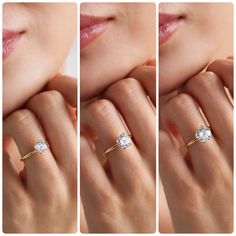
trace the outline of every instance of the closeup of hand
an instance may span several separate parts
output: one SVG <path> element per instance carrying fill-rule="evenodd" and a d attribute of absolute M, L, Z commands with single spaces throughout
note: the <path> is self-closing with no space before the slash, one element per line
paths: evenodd
<path fill-rule="evenodd" d="M 71 106 L 76 107 L 77 94 L 76 89 L 77 89 L 76 80 L 62 76 L 49 83 L 48 88 L 52 91 L 45 91 L 33 96 L 22 109 L 15 111 L 3 120 L 4 136 L 3 179 L 3 231 L 6 233 L 63 233 L 76 232 L 77 228 L 77 143 L 77 136 L 72 117 L 68 108 L 67 101 Z M 33 151 L 35 143 L 41 140 L 46 140 L 50 148 L 41 154 L 36 153 L 31 157 L 23 162 L 19 162 L 20 158 Z"/>
<path fill-rule="evenodd" d="M 213 61 L 207 68 L 206 72 L 202 72 L 187 81 L 181 93 L 171 98 L 165 103 L 160 111 L 160 118 L 163 129 L 159 131 L 159 160 L 160 174 L 172 220 L 175 232 L 180 233 L 228 233 L 233 231 L 233 62 L 232 58 Z M 182 147 L 194 138 L 195 130 L 202 125 L 207 126 L 209 123 L 213 137 L 205 143 L 198 141 L 191 145 L 186 149 Z"/>
<path fill-rule="evenodd" d="M 128 77 L 120 80 L 110 85 L 102 95 L 97 99 L 81 105 L 80 163 L 81 195 L 83 208 L 89 233 L 148 233 L 156 231 L 156 190 L 155 186 L 156 178 L 156 116 L 155 112 L 156 90 L 156 72 L 155 67 L 146 65 L 135 68 Z M 115 144 L 117 137 L 124 132 L 132 134 L 132 144 L 126 149 L 118 148 L 110 152 L 104 157 L 103 152 Z"/>

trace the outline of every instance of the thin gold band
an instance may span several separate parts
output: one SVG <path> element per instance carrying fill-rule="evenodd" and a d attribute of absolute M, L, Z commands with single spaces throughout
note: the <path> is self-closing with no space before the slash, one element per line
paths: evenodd
<path fill-rule="evenodd" d="M 108 149 L 104 152 L 105 155 L 114 150 L 117 148 L 118 148 L 118 144 L 114 144 L 113 146 Z"/>
<path fill-rule="evenodd" d="M 188 143 L 184 145 L 186 148 L 187 148 L 199 140 L 195 137 L 195 138 Z"/>
<path fill-rule="evenodd" d="M 19 160 L 23 161 L 29 158 L 34 155 L 37 151 L 35 150 L 31 152 L 26 155 Z"/>

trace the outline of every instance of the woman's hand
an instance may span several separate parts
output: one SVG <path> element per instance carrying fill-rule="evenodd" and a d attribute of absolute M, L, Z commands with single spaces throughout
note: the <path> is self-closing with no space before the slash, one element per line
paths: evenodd
<path fill-rule="evenodd" d="M 74 108 L 77 107 L 77 80 L 73 78 L 63 75 L 58 75 L 57 78 L 56 78 L 52 80 L 48 83 L 47 88 L 49 90 L 56 90 L 60 92 L 68 103 L 70 112 L 74 125 L 74 126 L 77 130 L 77 119 L 76 112 Z M 81 200 L 80 201 L 80 231 L 87 234 L 88 230 L 87 223 L 85 217 L 83 207 Z"/>
<path fill-rule="evenodd" d="M 155 137 L 156 121 L 155 108 L 148 98 L 146 93 L 153 95 L 150 91 L 156 87 L 147 87 L 147 85 L 155 85 L 155 70 L 151 67 L 145 73 L 142 68 L 132 72 L 134 78 L 138 73 L 143 73 L 142 79 L 137 80 L 133 78 L 129 78 L 123 79 L 111 85 L 103 94 L 102 98 L 83 105 L 81 109 L 81 131 L 82 131 L 80 144 L 81 150 L 80 156 L 81 160 L 80 166 L 81 170 L 81 194 L 82 202 L 88 226 L 89 232 L 128 233 L 155 232 L 156 228 L 155 205 L 156 198 L 155 193 L 155 166 L 156 146 Z M 120 134 L 124 132 L 128 133 L 126 125 L 131 134 L 133 143 L 126 149 L 117 148 L 106 155 L 106 163 L 104 167 L 99 160 L 105 150 L 106 150 L 116 143 L 116 139 Z M 150 97 L 154 104 L 154 95 Z M 147 83 L 142 83 L 145 79 Z"/>
<path fill-rule="evenodd" d="M 11 148 L 9 144 L 4 146 L 3 191 L 3 232 L 8 233 L 63 233 L 76 232 L 77 216 L 77 152 L 76 131 L 66 103 L 61 93 L 54 91 L 47 91 L 36 95 L 26 104 L 25 108 L 14 112 L 4 120 L 4 136 L 13 138 L 17 148 L 18 154 Z M 23 170 L 19 170 L 19 159 L 23 156 L 32 151 L 35 143 L 41 140 L 46 140 L 51 148 L 41 154 L 36 153 L 30 158 L 24 161 Z"/>
<path fill-rule="evenodd" d="M 199 233 L 205 233 L 232 232 L 233 228 L 233 106 L 232 102 L 233 90 L 233 60 L 218 60 L 212 63 L 207 69 L 207 71 L 199 74 L 188 81 L 184 88 L 184 92 L 170 99 L 163 107 L 160 112 L 161 122 L 164 128 L 159 134 L 160 162 L 160 173 L 171 215 L 174 227 L 176 232 Z M 205 143 L 197 142 L 189 146 L 187 150 L 183 150 L 183 143 L 189 143 L 194 137 L 196 129 L 202 125 L 206 125 L 206 119 L 211 127 L 212 134 L 212 138 Z M 223 87 L 228 87 L 228 91 Z"/>

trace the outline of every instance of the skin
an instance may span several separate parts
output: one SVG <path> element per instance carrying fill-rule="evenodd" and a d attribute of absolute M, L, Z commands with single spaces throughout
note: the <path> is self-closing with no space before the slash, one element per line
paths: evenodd
<path fill-rule="evenodd" d="M 81 175 L 81 196 L 82 202 L 81 221 L 82 231 L 97 232 L 155 232 L 155 150 L 155 79 L 155 68 L 151 66 L 141 66 L 134 69 L 138 64 L 130 67 L 124 76 L 113 79 L 109 78 L 102 80 L 100 90 L 89 89 L 97 80 L 89 80 L 88 89 L 84 89 L 84 99 L 99 95 L 99 99 L 81 104 Z M 173 97 L 167 94 L 168 98 L 163 104 L 160 114 L 163 129 L 160 133 L 160 172 L 175 232 L 232 232 L 232 162 L 232 102 L 223 88 L 224 84 L 232 94 L 232 60 L 214 61 L 207 69 L 207 72 L 183 79 L 179 91 L 183 92 Z M 47 89 L 56 90 L 35 95 L 26 104 L 24 110 L 18 110 L 4 120 L 4 133 L 13 136 L 22 157 L 26 154 L 38 138 L 46 134 L 52 146 L 49 151 L 43 154 L 45 158 L 36 157 L 25 161 L 25 171 L 18 172 L 13 158 L 18 156 L 9 154 L 8 145 L 4 145 L 4 195 L 4 232 L 74 232 L 76 227 L 70 219 L 74 219 L 76 205 L 74 191 L 76 170 L 70 171 L 76 165 L 75 158 L 76 154 L 75 131 L 71 117 L 67 109 L 66 102 L 76 106 L 73 102 L 76 95 L 67 92 L 76 86 L 72 85 L 65 89 L 65 84 L 71 84 L 67 78 L 61 78 L 59 85 L 55 82 Z M 196 127 L 203 121 L 195 102 L 197 100 L 206 116 L 210 121 L 215 137 L 206 144 L 196 143 L 188 149 L 188 154 L 184 155 L 179 149 L 181 142 L 171 136 L 177 135 L 186 142 L 190 141 Z M 110 153 L 105 166 L 101 159 L 103 151 L 112 145 L 119 134 L 126 130 L 124 122 L 131 132 L 134 143 L 126 150 L 116 150 Z M 225 139 L 219 137 L 218 123 L 224 122 L 227 130 Z M 102 36 L 86 48 L 87 61 L 92 54 L 89 50 L 103 40 Z M 203 103 L 198 92 L 204 89 L 208 97 L 207 104 Z M 171 118 L 172 129 L 165 128 L 166 117 Z M 58 131 L 65 130 L 67 143 L 65 143 Z M 64 225 L 50 224 L 55 219 L 66 223 Z M 146 54 L 145 48 L 140 47 L 140 55 Z M 18 199 L 22 200 L 23 210 L 19 208 Z M 33 175 L 36 171 L 42 175 L 40 179 Z M 42 207 L 46 204 L 52 207 L 50 211 Z M 151 58 L 144 56 L 141 65 Z M 85 77 L 81 76 L 81 83 L 86 83 Z M 55 197 L 55 192 L 60 191 L 60 197 Z M 64 160 L 65 152 L 70 161 Z M 214 86 L 216 93 L 212 93 L 211 87 Z M 68 155 L 68 144 L 72 153 Z M 104 60 L 95 61 L 101 65 Z M 124 101 L 131 106 L 123 106 Z M 205 111 L 213 109 L 213 114 Z M 55 123 L 55 118 L 55 114 L 59 119 Z M 41 181 L 46 175 L 47 181 Z M 216 111 L 223 116 L 215 115 Z M 112 65 L 107 70 L 114 69 Z M 17 194 L 11 195 L 17 189 Z M 90 65 L 95 66 L 94 60 Z M 150 96 L 151 102 L 146 98 Z M 39 129 L 39 123 L 43 129 Z M 208 172 L 208 178 L 204 177 Z M 55 186 L 54 192 L 51 186 Z M 226 144 L 224 140 L 229 140 Z"/>
<path fill-rule="evenodd" d="M 82 3 L 80 7 L 80 14 L 108 17 L 112 17 L 112 20 L 107 30 L 94 41 L 82 49 L 80 55 L 80 70 L 81 81 L 80 85 L 81 91 L 81 100 L 83 101 L 95 97 L 104 91 L 110 84 L 127 76 L 129 72 L 136 67 L 145 63 L 149 60 L 155 58 L 155 50 L 156 40 L 155 35 L 156 29 L 155 4 L 150 4 L 114 3 L 110 4 L 92 3 Z"/>
<path fill-rule="evenodd" d="M 4 29 L 25 30 L 24 34 L 11 54 L 3 61 L 3 111 L 4 115 L 3 126 L 4 143 L 3 166 L 3 232 L 8 233 L 68 233 L 77 231 L 77 150 L 76 117 L 75 112 L 77 93 L 77 80 L 58 74 L 64 62 L 75 36 L 76 30 L 76 4 L 65 4 L 5 3 L 3 9 L 3 21 Z M 42 154 L 34 154 L 31 158 L 21 163 L 20 158 L 33 150 L 33 145 L 41 139 L 48 141 L 50 148 Z"/>
<path fill-rule="evenodd" d="M 25 32 L 22 37 L 17 43 L 16 47 L 12 54 L 4 60 L 3 69 L 3 76 L 4 80 L 3 87 L 3 114 L 5 116 L 16 109 L 20 107 L 33 95 L 39 92 L 46 84 L 46 83 L 56 75 L 64 64 L 64 60 L 75 37 L 76 29 L 76 18 L 77 12 L 76 4 L 70 3 L 61 4 L 31 3 L 3 3 L 3 28 L 18 31 L 24 30 Z"/>
<path fill-rule="evenodd" d="M 92 43 L 81 49 L 81 81 L 80 85 L 81 91 L 81 111 L 80 162 L 80 191 L 82 204 L 81 213 L 81 232 L 102 233 L 151 233 L 156 231 L 156 216 L 155 207 L 156 199 L 155 176 L 155 155 L 156 150 L 155 139 L 156 135 L 155 128 L 156 121 L 155 110 L 156 93 L 155 86 L 156 70 L 152 63 L 145 65 L 149 60 L 155 58 L 155 47 L 156 43 L 155 32 L 155 4 L 104 4 L 82 3 L 81 8 L 81 14 L 113 17 L 110 27 Z M 125 150 L 118 149 L 114 150 L 104 157 L 102 153 L 114 144 L 118 135 L 127 131 L 127 127 L 131 131 L 133 144 Z M 97 96 L 93 101 L 83 101 Z M 150 95 L 150 101 L 146 96 Z"/>
<path fill-rule="evenodd" d="M 161 130 L 159 134 L 160 154 L 160 172 L 174 228 L 176 232 L 215 233 L 224 233 L 233 231 L 233 131 L 233 108 L 231 100 L 225 91 L 223 84 L 232 89 L 233 81 L 233 62 L 228 60 L 222 60 L 220 61 L 215 61 L 209 67 L 207 72 L 202 73 L 192 78 L 184 87 L 184 92 L 179 94 L 168 101 L 162 108 L 160 113 L 164 131 Z M 179 132 L 179 136 L 187 143 L 191 140 L 196 128 L 205 123 L 203 118 L 195 101 L 199 103 L 202 110 L 210 124 L 214 136 L 206 145 L 198 142 L 189 147 L 185 155 L 177 148 L 172 139 L 171 131 L 166 124 L 170 122 L 175 126 Z M 202 97 L 202 90 L 206 96 Z"/>
<path fill-rule="evenodd" d="M 4 149 L 4 162 L 9 168 L 4 168 L 4 232 L 76 232 L 76 226 L 76 168 L 75 157 L 76 153 L 74 124 L 71 113 L 67 109 L 66 102 L 75 108 L 76 92 L 76 84 L 71 84 L 71 79 L 59 76 L 51 81 L 45 89 L 49 91 L 33 95 L 25 104 L 23 108 L 19 108 L 4 119 L 4 136 L 11 136 L 11 145 L 6 145 Z M 116 130 L 125 130 L 117 115 L 117 111 L 113 106 L 117 99 L 112 97 L 115 90 L 117 95 L 124 90 L 132 103 L 137 107 L 136 103 L 131 95 L 132 91 L 140 98 L 140 103 L 146 103 L 146 110 L 140 109 L 141 115 L 148 111 L 150 118 L 150 124 L 143 126 L 141 132 L 146 128 L 150 130 L 146 135 L 150 142 L 146 140 L 143 147 L 132 144 L 132 151 L 121 155 L 117 153 L 113 155 L 120 155 L 120 159 L 128 158 L 131 168 L 139 172 L 142 178 L 138 178 L 135 174 L 129 175 L 127 165 L 125 178 L 133 188 L 128 196 L 128 186 L 123 186 L 117 176 L 117 185 L 111 183 L 111 179 L 100 176 L 99 179 L 106 181 L 113 187 L 114 192 L 108 200 L 110 204 L 103 209 L 104 213 L 99 223 L 91 224 L 94 219 L 94 212 L 89 211 L 88 206 L 95 204 L 99 209 L 104 205 L 99 205 L 100 201 L 89 202 L 92 198 L 106 200 L 105 195 L 96 192 L 84 199 L 86 207 L 82 204 L 81 219 L 82 230 L 115 232 L 113 231 L 136 232 L 155 232 L 155 226 L 155 179 L 155 122 L 154 107 L 146 97 L 149 93 L 152 103 L 155 103 L 155 92 L 149 89 L 149 86 L 155 87 L 155 68 L 144 68 L 132 71 L 131 77 L 137 77 L 140 81 L 128 78 L 121 83 L 115 84 L 111 88 L 107 88 L 107 82 L 102 86 L 108 90 L 104 98 L 108 110 L 117 121 Z M 35 141 L 45 135 L 51 149 L 39 156 L 35 156 L 19 164 L 20 157 L 28 153 Z M 155 43 L 150 49 L 145 42 L 147 38 L 145 34 L 141 41 L 142 48 L 135 52 L 138 60 L 133 56 L 129 59 L 134 59 L 139 64 L 143 64 L 150 59 L 155 51 Z M 88 150 L 90 154 L 86 159 L 84 154 L 82 160 L 83 160 L 81 173 L 94 174 L 90 167 L 86 166 L 89 160 L 96 164 L 95 154 L 89 149 L 86 140 L 85 148 L 81 148 L 81 152 Z M 89 115 L 90 111 L 96 111 L 100 105 L 89 104 L 90 109 L 84 109 L 83 115 Z M 131 71 L 136 65 L 132 64 L 122 64 L 121 69 L 126 69 L 124 75 Z M 88 122 L 93 125 L 101 118 L 98 114 Z M 133 8 L 129 5 L 124 4 L 121 8 L 126 12 Z M 114 221 L 107 222 L 107 216 L 114 212 Z M 147 15 L 147 10 L 154 9 L 154 4 L 150 7 L 144 7 L 145 19 Z M 5 64 L 14 58 L 18 51 L 14 51 L 10 58 L 6 60 Z M 130 121 L 128 110 L 120 109 Z M 17 194 L 12 195 L 12 185 L 18 189 Z M 22 201 L 23 208 L 18 208 L 18 198 Z M 118 76 L 113 80 L 109 80 L 109 85 L 115 80 L 124 79 Z M 137 196 L 137 192 L 142 193 L 138 199 L 134 200 L 133 196 Z M 82 197 L 89 189 L 90 195 L 92 188 L 83 190 Z M 107 135 L 113 130 L 106 126 Z M 104 174 L 104 170 L 100 164 L 99 172 Z M 89 175 L 82 183 L 91 181 Z M 116 209 L 111 208 L 114 204 L 120 202 Z M 138 136 L 139 129 L 134 134 L 135 140 Z M 116 219 L 120 223 L 112 228 Z M 121 60 L 127 49 L 125 46 L 122 54 Z M 134 122 L 141 127 L 141 120 Z M 100 182 L 96 183 L 94 179 L 94 187 L 99 186 Z M 152 23 L 155 19 L 151 13 L 150 17 Z M 153 35 L 154 30 L 148 30 L 142 27 Z M 123 171 L 121 161 L 119 171 Z M 84 211 L 89 221 L 85 221 Z M 102 126 L 97 126 L 99 133 Z M 135 186 L 130 182 L 135 179 Z M 145 224 L 140 224 L 140 220 L 145 221 Z M 151 23 L 151 29 L 156 28 Z M 5 81 L 11 77 L 5 76 Z M 119 189 L 114 189 L 119 183 Z M 146 202 L 151 203 L 146 208 Z M 139 214 L 136 219 L 132 216 Z M 100 218 L 100 211 L 96 211 Z M 65 223 L 58 225 L 58 221 Z M 139 14 L 142 8 L 138 7 Z M 116 161 L 113 157 L 113 166 Z M 128 219 L 125 225 L 124 218 Z M 149 221 L 146 216 L 151 216 Z M 103 103 L 99 100 L 97 104 Z M 94 92 L 94 96 L 99 95 Z M 56 116 L 58 120 L 54 122 Z M 11 180 L 8 175 L 12 175 Z M 46 182 L 41 180 L 46 178 Z M 128 211 L 123 210 L 128 207 Z M 110 143 L 111 139 L 106 141 Z"/>
<path fill-rule="evenodd" d="M 160 232 L 195 233 L 228 233 L 233 231 L 233 97 L 233 58 L 224 58 L 232 53 L 232 4 L 160 4 L 160 12 L 186 13 L 184 22 L 174 35 L 164 44 L 159 48 L 160 54 L 159 61 L 160 72 L 159 76 L 160 82 L 160 99 L 159 162 L 161 182 L 159 203 L 160 207 Z M 197 127 L 207 122 L 210 124 L 213 136 L 211 140 L 204 144 L 197 141 L 186 149 L 182 146 L 192 140 Z M 187 47 L 191 47 L 191 55 Z M 204 20 L 204 25 L 199 23 Z M 192 60 L 188 59 L 190 55 Z"/>
<path fill-rule="evenodd" d="M 161 3 L 159 6 L 159 12 L 180 15 L 184 17 L 178 29 L 168 41 L 159 48 L 159 65 L 160 69 L 159 74 L 159 89 L 160 95 L 167 94 L 182 86 L 183 82 L 184 82 L 204 69 L 212 60 L 219 58 L 226 57 L 232 54 L 233 50 L 233 32 L 232 28 L 233 22 L 233 8 L 231 3 L 227 4 L 187 3 L 179 4 L 181 3 Z"/>
<path fill-rule="evenodd" d="M 4 133 L 5 139 L 3 163 L 3 231 L 6 233 L 63 233 L 76 232 L 77 218 L 77 172 L 76 168 L 77 164 L 77 151 L 76 132 L 64 98 L 68 95 L 62 92 L 65 90 L 64 83 L 60 85 L 60 81 L 56 81 L 58 91 L 46 91 L 32 97 L 26 104 L 24 109 L 20 109 L 14 112 L 3 121 Z M 36 154 L 31 158 L 25 160 L 21 170 L 19 160 L 21 156 L 24 156 L 31 151 L 28 147 L 33 147 L 38 140 L 45 140 L 45 136 L 51 148 L 41 154 Z M 75 80 L 70 78 L 67 82 L 67 90 L 72 87 L 76 88 Z M 17 152 L 11 147 L 13 144 L 17 146 Z M 76 106 L 76 95 L 73 102 L 71 105 Z M 69 97 L 68 101 L 73 100 Z"/>
<path fill-rule="evenodd" d="M 156 134 L 155 129 L 155 113 L 153 105 L 150 104 L 142 84 L 138 79 L 138 75 L 133 74 L 132 78 L 127 78 L 113 84 L 104 92 L 103 97 L 82 107 L 81 114 L 81 126 L 83 134 L 81 136 L 81 165 L 81 196 L 85 215 L 89 232 L 136 233 L 148 233 L 155 232 L 155 175 L 156 171 L 155 164 L 155 138 Z M 105 150 L 113 144 L 112 140 L 116 140 L 117 135 L 127 131 L 118 113 L 120 113 L 132 135 L 133 144 L 126 151 L 118 149 L 108 154 L 106 158 L 109 165 L 109 169 L 104 169 L 99 159 L 102 153 L 98 150 Z M 89 134 L 85 130 L 83 133 L 83 127 L 89 127 L 92 131 L 96 133 L 96 140 L 87 138 Z M 90 145 L 91 140 L 94 141 L 97 151 L 93 150 Z M 150 84 L 154 82 L 153 77 L 146 76 L 144 80 L 150 80 Z M 126 100 L 130 106 L 122 106 Z M 150 122 L 145 122 L 148 116 Z M 135 111 L 140 114 L 137 118 Z M 150 89 L 146 87 L 146 92 Z"/>

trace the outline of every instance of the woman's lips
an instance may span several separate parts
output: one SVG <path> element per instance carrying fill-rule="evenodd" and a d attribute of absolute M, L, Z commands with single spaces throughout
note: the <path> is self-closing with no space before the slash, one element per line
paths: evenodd
<path fill-rule="evenodd" d="M 107 27 L 110 22 L 111 18 L 98 17 L 85 15 L 80 15 L 80 48 L 82 48 L 97 38 Z"/>
<path fill-rule="evenodd" d="M 23 32 L 19 32 L 7 30 L 3 30 L 3 35 L 2 48 L 2 52 L 3 60 L 5 60 L 13 51 L 16 46 L 17 42 L 20 38 L 22 36 Z"/>
<path fill-rule="evenodd" d="M 177 29 L 179 25 L 180 21 L 182 21 L 183 17 L 182 16 L 169 14 L 160 13 L 159 16 L 159 46 L 160 46 L 168 40 L 173 34 Z"/>

